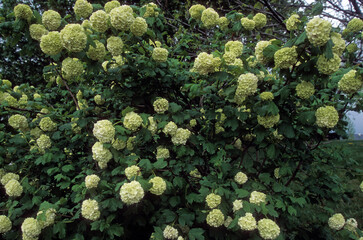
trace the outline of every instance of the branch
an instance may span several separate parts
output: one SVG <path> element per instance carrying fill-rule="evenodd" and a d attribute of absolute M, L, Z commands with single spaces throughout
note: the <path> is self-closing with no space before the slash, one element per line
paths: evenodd
<path fill-rule="evenodd" d="M 70 89 L 68 85 L 62 76 L 59 72 L 57 68 L 55 68 L 57 73 L 60 77 L 63 83 L 66 87 L 72 98 L 76 106 L 77 110 L 80 110 L 80 108 L 76 99 Z"/>
<path fill-rule="evenodd" d="M 300 160 L 297 167 L 296 168 L 293 174 L 290 179 L 289 179 L 285 185 L 287 187 L 292 181 L 296 176 L 302 164 L 302 159 L 300 159 Z"/>

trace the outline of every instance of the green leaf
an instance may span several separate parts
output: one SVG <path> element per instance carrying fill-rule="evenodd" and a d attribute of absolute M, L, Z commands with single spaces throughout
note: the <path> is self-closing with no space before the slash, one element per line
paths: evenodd
<path fill-rule="evenodd" d="M 300 122 L 304 124 L 311 125 L 315 123 L 316 119 L 315 115 L 315 111 L 306 111 L 308 112 L 303 112 L 299 113 L 297 117 Z"/>
<path fill-rule="evenodd" d="M 189 239 L 192 240 L 203 240 L 205 239 L 203 235 L 204 231 L 203 229 L 199 228 L 194 228 L 190 229 L 190 230 L 188 234 Z"/>
<path fill-rule="evenodd" d="M 322 12 L 324 8 L 322 4 L 319 2 L 315 4 L 312 10 L 312 16 L 320 15 Z"/>
<path fill-rule="evenodd" d="M 141 159 L 139 163 L 140 167 L 141 167 L 147 171 L 150 171 L 152 169 L 152 165 L 150 161 L 147 159 Z"/>
<path fill-rule="evenodd" d="M 291 206 L 288 206 L 288 213 L 293 216 L 293 215 L 296 216 L 297 216 L 297 212 L 296 209 Z"/>
<path fill-rule="evenodd" d="M 182 106 L 179 105 L 175 103 L 171 102 L 170 104 L 169 102 L 169 109 L 171 113 L 175 113 L 181 110 L 182 110 Z"/>
<path fill-rule="evenodd" d="M 268 146 L 267 151 L 267 155 L 270 159 L 274 159 L 275 158 L 276 148 L 275 150 L 275 146 L 276 145 L 272 144 Z"/>
<path fill-rule="evenodd" d="M 326 43 L 325 47 L 324 54 L 327 59 L 331 59 L 335 56 L 333 54 L 332 48 L 334 44 L 331 39 Z"/>
<path fill-rule="evenodd" d="M 263 49 L 263 56 L 269 59 L 273 59 L 274 57 L 275 52 L 280 49 L 278 46 L 272 44 Z"/>
<path fill-rule="evenodd" d="M 249 196 L 250 193 L 246 190 L 242 189 L 237 189 L 235 190 L 239 198 L 243 198 Z"/>
<path fill-rule="evenodd" d="M 159 159 L 153 164 L 154 168 L 158 169 L 162 169 L 166 167 L 168 163 L 165 161 L 163 160 L 165 159 Z"/>
<path fill-rule="evenodd" d="M 187 209 L 181 209 L 177 211 L 179 216 L 178 220 L 179 224 L 184 225 L 192 226 L 195 218 L 195 214 Z"/>
<path fill-rule="evenodd" d="M 279 125 L 279 129 L 278 132 L 282 134 L 288 138 L 294 138 L 295 136 L 294 130 L 292 126 L 291 125 L 286 123 L 283 123 Z"/>
<path fill-rule="evenodd" d="M 299 45 L 304 42 L 307 37 L 306 32 L 305 30 L 304 32 L 300 34 L 295 43 L 296 46 Z"/>
<path fill-rule="evenodd" d="M 163 211 L 162 217 L 165 219 L 166 224 L 167 223 L 173 222 L 176 219 L 177 215 L 172 211 L 168 209 L 166 209 L 164 210 Z"/>

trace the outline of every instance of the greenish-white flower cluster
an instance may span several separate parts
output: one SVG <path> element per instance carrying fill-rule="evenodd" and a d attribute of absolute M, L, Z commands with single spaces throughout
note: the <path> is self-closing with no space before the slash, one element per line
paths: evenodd
<path fill-rule="evenodd" d="M 341 213 L 337 213 L 335 214 L 331 217 L 329 218 L 328 223 L 329 227 L 334 230 L 339 230 L 343 228 L 345 224 L 345 220 L 343 215 Z"/>
<path fill-rule="evenodd" d="M 83 217 L 87 219 L 92 221 L 96 221 L 100 216 L 100 213 L 98 203 L 96 200 L 91 199 L 87 199 L 82 202 L 81 213 Z"/>
<path fill-rule="evenodd" d="M 267 22 L 267 18 L 265 14 L 259 13 L 257 13 L 253 18 L 254 23 L 255 21 L 255 26 L 257 29 L 261 28 L 265 26 Z"/>
<path fill-rule="evenodd" d="M 29 239 L 37 239 L 41 232 L 41 227 L 38 221 L 34 218 L 33 218 L 30 217 L 25 219 L 21 226 L 22 233 Z"/>
<path fill-rule="evenodd" d="M 163 233 L 164 238 L 169 239 L 177 239 L 178 237 L 178 230 L 175 228 L 169 225 L 167 225 L 164 230 Z"/>
<path fill-rule="evenodd" d="M 85 49 L 86 48 L 87 38 L 84 28 L 79 24 L 67 24 L 60 32 L 61 39 L 63 47 L 67 49 L 70 52 L 79 52 Z"/>
<path fill-rule="evenodd" d="M 268 129 L 269 128 L 271 128 L 278 123 L 280 119 L 280 115 L 278 114 L 276 115 L 270 115 L 262 116 L 258 115 L 257 117 L 258 123 Z"/>
<path fill-rule="evenodd" d="M 2 185 L 6 185 L 10 180 L 16 180 L 18 181 L 20 177 L 19 176 L 18 174 L 12 173 L 8 173 L 4 174 L 1 178 L 1 183 Z"/>
<path fill-rule="evenodd" d="M 77 16 L 81 18 L 87 18 L 91 15 L 93 11 L 93 7 L 91 3 L 90 3 L 86 0 L 77 0 L 73 8 L 74 11 Z"/>
<path fill-rule="evenodd" d="M 55 55 L 59 54 L 62 50 L 63 49 L 63 45 L 61 40 L 61 36 L 59 32 L 55 31 L 52 31 L 47 34 L 42 36 L 40 40 L 40 47 L 42 51 L 46 54 L 51 55 Z"/>
<path fill-rule="evenodd" d="M 8 217 L 4 215 L 0 215 L 0 234 L 3 233 L 5 233 L 11 230 L 12 226 L 12 222 L 11 221 Z"/>
<path fill-rule="evenodd" d="M 144 18 L 153 17 L 157 17 L 159 14 L 157 10 L 158 6 L 154 3 L 149 3 L 143 7 L 146 7 L 146 10 L 143 16 Z"/>
<path fill-rule="evenodd" d="M 346 30 L 345 28 L 346 32 L 358 32 L 363 29 L 363 21 L 361 19 L 357 18 L 353 18 L 348 24 Z"/>
<path fill-rule="evenodd" d="M 219 16 L 217 12 L 212 8 L 208 8 L 203 11 L 201 16 L 201 20 L 205 28 L 209 28 L 207 29 L 214 27 L 218 24 Z"/>
<path fill-rule="evenodd" d="M 341 56 L 343 53 L 346 47 L 346 43 L 344 39 L 342 38 L 341 34 L 334 32 L 332 32 L 331 35 L 331 39 L 334 45 L 332 48 L 333 53 L 335 53 L 339 56 Z"/>
<path fill-rule="evenodd" d="M 154 111 L 158 113 L 158 114 L 162 114 L 166 111 L 167 111 L 169 107 L 169 103 L 167 99 L 163 98 L 160 98 L 153 102 Z"/>
<path fill-rule="evenodd" d="M 30 36 L 34 39 L 38 41 L 40 41 L 42 36 L 48 34 L 48 30 L 42 25 L 40 24 L 31 24 L 29 28 Z"/>
<path fill-rule="evenodd" d="M 95 96 L 94 99 L 94 100 L 97 105 L 103 105 L 105 103 L 105 99 L 103 99 L 101 95 L 99 95 L 99 94 Z"/>
<path fill-rule="evenodd" d="M 287 47 L 280 49 L 279 50 L 275 52 L 274 57 L 275 66 L 282 69 L 287 69 L 291 67 L 295 64 L 296 64 L 298 55 L 296 50 L 296 46 L 292 46 L 294 47 Z"/>
<path fill-rule="evenodd" d="M 225 218 L 221 210 L 217 209 L 213 209 L 213 210 L 209 212 L 206 218 L 206 221 L 209 226 L 215 227 L 219 227 L 223 225 L 224 224 L 224 220 Z"/>
<path fill-rule="evenodd" d="M 265 218 L 258 221 L 257 228 L 261 237 L 266 240 L 272 240 L 277 238 L 280 234 L 280 229 L 278 225 L 273 221 Z"/>
<path fill-rule="evenodd" d="M 206 196 L 206 202 L 208 206 L 208 207 L 212 209 L 218 207 L 218 206 L 221 202 L 221 196 L 218 195 L 213 193 L 211 193 Z"/>
<path fill-rule="evenodd" d="M 167 49 L 159 47 L 157 47 L 153 49 L 152 58 L 157 62 L 163 62 L 167 61 L 168 55 L 169 53 Z"/>
<path fill-rule="evenodd" d="M 92 27 L 95 31 L 103 33 L 104 32 L 109 28 L 109 26 L 107 22 L 108 18 L 108 16 L 106 12 L 102 10 L 99 10 L 95 12 L 90 16 L 90 22 Z"/>
<path fill-rule="evenodd" d="M 158 195 L 162 195 L 166 189 L 166 182 L 160 177 L 154 177 L 148 181 L 152 184 L 152 187 L 148 190 L 153 194 Z"/>
<path fill-rule="evenodd" d="M 46 151 L 44 150 L 50 148 L 52 144 L 51 141 L 50 137 L 44 134 L 41 134 L 39 138 L 36 141 L 39 148 L 42 152 Z"/>
<path fill-rule="evenodd" d="M 185 145 L 191 134 L 191 133 L 188 129 L 178 128 L 177 129 L 174 135 L 172 135 L 172 139 L 171 139 L 174 145 Z"/>
<path fill-rule="evenodd" d="M 287 20 L 286 23 L 286 27 L 288 31 L 292 31 L 297 29 L 298 28 L 298 24 L 302 21 L 299 20 L 299 15 L 295 14 L 291 15 Z"/>
<path fill-rule="evenodd" d="M 113 1 L 110 1 L 106 3 L 105 2 L 104 8 L 106 12 L 106 13 L 110 13 L 111 10 L 115 8 L 120 6 L 120 2 L 116 0 L 111 0 Z"/>
<path fill-rule="evenodd" d="M 352 218 L 348 218 L 350 219 L 347 219 L 345 223 L 344 228 L 348 230 L 348 231 L 355 232 L 358 227 L 358 223 L 356 219 Z"/>
<path fill-rule="evenodd" d="M 10 117 L 8 121 L 9 125 L 15 129 L 26 130 L 28 127 L 28 122 L 25 116 L 19 114 L 15 114 Z"/>
<path fill-rule="evenodd" d="M 338 83 L 338 88 L 345 93 L 351 94 L 356 92 L 362 88 L 362 83 L 363 85 L 362 78 L 358 75 L 356 70 L 350 70 L 348 73 L 344 74 L 340 81 Z"/>
<path fill-rule="evenodd" d="M 144 191 L 140 183 L 136 181 L 133 181 L 129 183 L 124 183 L 120 190 L 120 194 L 122 202 L 123 202 L 127 205 L 130 205 L 138 203 L 144 196 Z"/>
<path fill-rule="evenodd" d="M 39 211 L 37 214 L 37 220 L 41 228 L 42 229 L 43 229 L 54 224 L 56 216 L 56 210 L 53 208 L 48 208 L 42 217 L 44 211 Z"/>
<path fill-rule="evenodd" d="M 95 61 L 102 61 L 106 54 L 106 49 L 104 45 L 104 44 L 99 41 L 95 40 L 97 41 L 94 41 L 96 47 L 90 45 L 88 50 L 87 53 L 87 57 Z"/>
<path fill-rule="evenodd" d="M 118 30 L 122 31 L 126 31 L 130 29 L 130 27 L 134 21 L 135 19 L 133 15 L 133 11 L 131 7 L 127 5 L 122 5 L 122 6 L 114 8 L 110 11 L 111 23 L 112 26 Z"/>
<path fill-rule="evenodd" d="M 118 56 L 122 54 L 123 50 L 124 43 L 120 37 L 112 36 L 107 39 L 107 48 L 109 52 L 110 52 L 112 56 Z"/>
<path fill-rule="evenodd" d="M 49 11 L 45 11 L 42 16 L 42 23 L 46 29 L 50 30 L 51 31 L 57 30 L 60 27 L 61 23 L 61 15 L 57 12 L 53 10 L 47 10 Z"/>
<path fill-rule="evenodd" d="M 136 177 L 141 175 L 140 168 L 138 166 L 134 165 L 131 166 L 126 168 L 125 170 L 125 174 L 128 180 L 132 180 L 133 178 L 137 178 Z"/>
<path fill-rule="evenodd" d="M 249 201 L 251 203 L 253 203 L 259 205 L 266 202 L 266 194 L 262 193 L 263 192 L 253 191 L 250 196 Z"/>
<path fill-rule="evenodd" d="M 170 157 L 170 153 L 168 149 L 164 147 L 161 146 L 157 147 L 157 149 L 156 158 L 159 159 L 159 158 L 168 159 Z"/>
<path fill-rule="evenodd" d="M 83 68 L 83 64 L 79 59 L 75 58 L 70 58 L 68 57 L 62 61 L 62 75 L 64 79 L 69 80 L 73 80 L 79 77 L 83 74 L 84 70 Z"/>
<path fill-rule="evenodd" d="M 98 162 L 99 167 L 102 169 L 106 168 L 107 167 L 107 163 L 112 159 L 112 154 L 109 149 L 105 148 L 101 142 L 96 142 L 92 147 L 93 159 Z"/>
<path fill-rule="evenodd" d="M 336 110 L 333 106 L 325 106 L 327 107 L 322 107 L 318 108 L 315 114 L 316 118 L 316 123 L 319 127 L 328 128 L 332 128 L 337 124 L 339 120 L 339 116 L 337 111 Z"/>
<path fill-rule="evenodd" d="M 57 128 L 57 124 L 55 122 L 54 123 L 50 117 L 44 117 L 44 119 L 43 117 L 39 123 L 39 126 L 41 130 L 46 131 L 55 131 Z"/>
<path fill-rule="evenodd" d="M 271 101 L 275 98 L 274 97 L 273 93 L 269 92 L 263 92 L 259 95 L 261 100 L 264 101 Z"/>
<path fill-rule="evenodd" d="M 11 179 L 6 183 L 4 187 L 5 187 L 6 194 L 11 197 L 20 197 L 23 192 L 23 188 L 18 180 L 14 179 Z"/>
<path fill-rule="evenodd" d="M 235 212 L 243 208 L 243 201 L 238 199 L 234 201 L 233 204 L 233 209 L 232 207 L 233 212 Z"/>
<path fill-rule="evenodd" d="M 191 6 L 189 10 L 189 15 L 190 13 L 191 18 L 198 20 L 200 20 L 202 15 L 202 12 L 207 9 L 203 6 L 204 5 L 198 4 Z"/>
<path fill-rule="evenodd" d="M 85 185 L 87 189 L 97 188 L 98 184 L 100 180 L 100 179 L 97 175 L 94 174 L 86 176 L 85 181 Z"/>
<path fill-rule="evenodd" d="M 312 83 L 304 81 L 303 81 L 297 85 L 296 88 L 296 92 L 297 96 L 303 99 L 308 99 L 313 95 L 315 91 L 314 86 Z"/>
<path fill-rule="evenodd" d="M 145 19 L 141 17 L 136 17 L 136 18 L 131 25 L 130 28 L 131 33 L 132 33 L 136 36 L 140 37 L 146 33 L 148 28 L 148 27 L 147 23 Z"/>
<path fill-rule="evenodd" d="M 235 176 L 234 178 L 235 182 L 242 185 L 243 184 L 247 182 L 248 178 L 246 174 L 242 172 L 238 172 Z"/>
<path fill-rule="evenodd" d="M 329 21 L 322 19 L 318 17 L 315 17 L 307 23 L 306 28 L 306 32 L 308 39 L 312 45 L 317 46 L 322 46 L 326 44 L 326 43 L 330 38 L 331 24 Z"/>
<path fill-rule="evenodd" d="M 137 113 L 133 112 L 130 112 L 126 114 L 124 118 L 123 124 L 125 127 L 126 128 L 132 131 L 136 131 L 141 125 L 143 121 L 142 119 Z"/>
<path fill-rule="evenodd" d="M 264 57 L 263 52 L 263 51 L 267 46 L 271 45 L 271 42 L 269 41 L 260 41 L 256 44 L 255 49 L 255 54 L 257 61 L 258 61 L 263 64 L 266 64 L 268 61 L 268 59 Z"/>
<path fill-rule="evenodd" d="M 252 20 L 246 17 L 244 17 L 241 19 L 241 23 L 243 27 L 243 28 L 249 31 L 253 30 L 255 28 L 255 24 L 254 20 Z"/>
<path fill-rule="evenodd" d="M 192 71 L 194 71 L 202 75 L 206 75 L 209 73 L 215 72 L 216 68 L 218 68 L 219 67 L 221 63 L 221 59 L 219 58 L 214 58 L 212 54 L 209 54 L 205 52 L 203 52 L 199 54 L 195 60 L 194 65 L 192 69 Z"/>
<path fill-rule="evenodd" d="M 245 216 L 239 218 L 238 220 L 238 224 L 241 229 L 241 230 L 248 231 L 252 231 L 256 229 L 257 227 L 257 223 L 255 219 L 252 214 L 253 213 L 246 213 Z"/>
<path fill-rule="evenodd" d="M 102 143 L 110 143 L 113 141 L 115 134 L 115 129 L 112 123 L 108 120 L 101 120 L 94 124 L 93 133 L 96 138 Z"/>
<path fill-rule="evenodd" d="M 251 73 L 246 73 L 248 74 L 243 74 L 239 76 L 238 81 L 237 89 L 236 90 L 235 97 L 234 97 L 237 104 L 242 104 L 246 97 L 253 95 L 257 90 L 257 86 L 258 80 L 257 76 Z"/>
<path fill-rule="evenodd" d="M 29 6 L 25 4 L 19 4 L 14 7 L 14 14 L 17 20 L 18 19 L 24 19 L 28 21 L 30 21 L 33 15 L 33 12 Z"/>

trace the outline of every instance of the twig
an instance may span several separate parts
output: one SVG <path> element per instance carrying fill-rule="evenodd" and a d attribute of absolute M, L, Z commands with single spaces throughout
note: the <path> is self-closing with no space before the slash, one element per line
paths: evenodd
<path fill-rule="evenodd" d="M 59 72 L 57 68 L 55 68 L 57 73 L 60 77 L 64 85 L 66 86 L 67 90 L 70 94 L 75 104 L 77 109 L 80 110 L 80 108 L 76 99 L 70 89 L 68 85 L 62 76 Z"/>

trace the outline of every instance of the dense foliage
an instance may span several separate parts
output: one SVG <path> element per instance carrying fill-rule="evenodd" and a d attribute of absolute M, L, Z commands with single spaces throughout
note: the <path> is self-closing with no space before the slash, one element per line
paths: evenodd
<path fill-rule="evenodd" d="M 8 30 L 7 35 L 15 44 L 32 47 L 20 50 L 26 59 L 42 66 L 42 77 L 22 75 L 22 79 L 2 79 L 0 87 L 1 109 L 0 135 L 1 218 L 0 231 L 5 239 L 53 239 L 228 239 L 358 239 L 363 236 L 355 217 L 336 208 L 343 198 L 349 203 L 352 195 L 363 190 L 347 188 L 342 179 L 361 179 L 355 161 L 345 157 L 345 153 L 318 146 L 332 130 L 344 137 L 347 124 L 343 119 L 348 110 L 361 111 L 363 68 L 357 64 L 357 46 L 361 46 L 363 21 L 357 18 L 352 19 L 344 30 L 332 27 L 329 21 L 317 17 L 292 14 L 277 32 L 288 32 L 282 39 L 267 31 L 270 18 L 261 13 L 246 15 L 233 10 L 224 15 L 216 9 L 201 5 L 189 6 L 171 20 L 154 2 L 143 5 L 123 5 L 116 1 L 93 5 L 85 0 L 77 0 L 70 14 L 46 9 L 43 13 L 19 3 L 1 27 Z M 352 169 L 343 176 L 335 171 L 338 163 L 340 167 Z M 31 52 L 37 52 L 42 60 L 32 59 Z M 23 61 L 24 70 L 35 67 Z M 183 17 L 189 22 L 176 24 Z"/>

